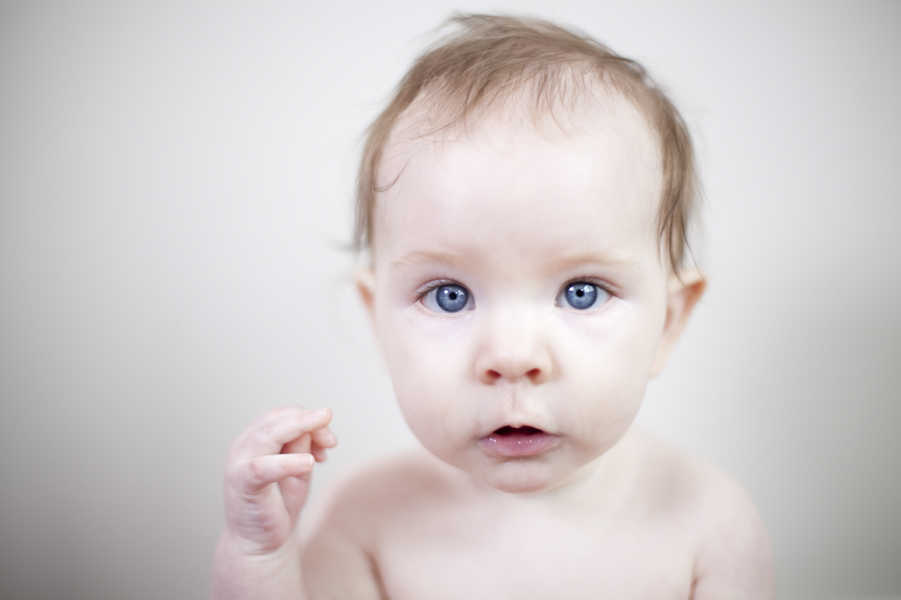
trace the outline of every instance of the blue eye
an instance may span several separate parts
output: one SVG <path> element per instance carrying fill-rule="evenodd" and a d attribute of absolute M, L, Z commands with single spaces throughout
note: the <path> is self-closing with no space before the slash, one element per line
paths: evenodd
<path fill-rule="evenodd" d="M 455 284 L 446 284 L 429 291 L 423 299 L 423 303 L 431 309 L 437 312 L 455 313 L 462 310 L 471 304 L 470 293 L 462 286 Z"/>
<path fill-rule="evenodd" d="M 584 310 L 589 308 L 595 304 L 600 296 L 608 294 L 594 284 L 586 282 L 576 282 L 569 285 L 562 291 L 561 295 L 570 306 L 578 310 Z"/>

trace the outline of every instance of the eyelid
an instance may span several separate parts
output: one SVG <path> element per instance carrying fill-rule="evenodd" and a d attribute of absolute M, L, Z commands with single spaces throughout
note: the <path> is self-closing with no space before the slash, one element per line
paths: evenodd
<path fill-rule="evenodd" d="M 430 282 L 419 288 L 415 293 L 417 303 L 421 304 L 432 313 L 443 316 L 454 315 L 458 312 L 467 312 L 475 308 L 475 300 L 472 293 L 469 288 L 456 280 L 448 279 L 438 279 Z M 436 310 L 425 303 L 425 299 L 433 292 L 442 287 L 448 285 L 459 286 L 465 290 L 468 296 L 467 305 L 461 310 L 454 312 L 449 312 L 441 310 Z"/>
<path fill-rule="evenodd" d="M 430 292 L 444 285 L 459 285 L 468 290 L 465 286 L 454 280 L 448 279 L 437 279 L 429 282 L 417 289 L 414 293 L 417 301 L 419 301 Z"/>
<path fill-rule="evenodd" d="M 604 280 L 588 276 L 590 277 L 578 277 L 572 278 L 563 285 L 555 298 L 555 306 L 562 308 L 569 308 L 578 312 L 584 312 L 603 307 L 612 298 L 617 297 L 615 290 L 615 286 Z M 592 305 L 584 309 L 580 309 L 568 306 L 564 297 L 568 288 L 576 283 L 586 283 L 596 286 L 601 294 L 606 294 L 606 298 L 600 298 Z"/>
<path fill-rule="evenodd" d="M 607 294 L 608 298 L 614 297 L 618 297 L 618 291 L 616 287 L 607 281 L 593 276 L 571 277 L 560 289 L 555 299 L 555 304 L 570 286 L 577 283 L 588 283 L 596 286 L 601 291 Z M 423 301 L 428 294 L 445 285 L 457 285 L 465 289 L 469 295 L 469 301 L 473 306 L 463 310 L 471 310 L 474 308 L 474 298 L 470 289 L 458 281 L 451 279 L 443 278 L 430 281 L 419 288 L 414 292 L 415 302 L 424 305 Z M 453 313 L 441 312 L 437 314 L 455 314 Z M 437 312 L 427 306 L 425 307 L 433 312 Z M 601 302 L 598 306 L 603 305 L 607 301 Z"/>
<path fill-rule="evenodd" d="M 596 277 L 587 276 L 585 277 L 578 277 L 570 278 L 561 288 L 561 292 L 566 290 L 570 286 L 577 283 L 589 283 L 594 285 L 611 296 L 611 297 L 619 295 L 617 288 L 607 281 Z"/>

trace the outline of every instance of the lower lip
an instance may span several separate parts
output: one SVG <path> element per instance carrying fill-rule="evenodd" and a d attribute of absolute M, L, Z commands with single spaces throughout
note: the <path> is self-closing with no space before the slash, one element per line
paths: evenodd
<path fill-rule="evenodd" d="M 480 439 L 478 443 L 481 449 L 489 454 L 504 457 L 516 457 L 533 456 L 554 448 L 558 443 L 559 437 L 545 432 L 528 433 L 511 432 L 505 435 L 493 433 Z"/>

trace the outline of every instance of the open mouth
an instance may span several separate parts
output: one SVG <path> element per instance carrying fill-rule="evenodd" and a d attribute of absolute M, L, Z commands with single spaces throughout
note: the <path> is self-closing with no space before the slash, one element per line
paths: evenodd
<path fill-rule="evenodd" d="M 498 429 L 494 432 L 494 435 L 503 436 L 517 435 L 530 436 L 544 432 L 541 430 L 530 426 L 516 427 L 505 426 Z"/>
<path fill-rule="evenodd" d="M 532 456 L 543 453 L 557 445 L 559 437 L 532 426 L 523 426 L 517 427 L 503 426 L 479 440 L 480 447 L 489 454 L 505 457 Z"/>

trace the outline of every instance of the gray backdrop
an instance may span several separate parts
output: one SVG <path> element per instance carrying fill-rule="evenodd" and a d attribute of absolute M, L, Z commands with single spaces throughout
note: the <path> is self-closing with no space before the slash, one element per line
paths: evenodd
<path fill-rule="evenodd" d="M 317 484 L 355 460 L 415 443 L 394 405 L 389 381 L 349 283 L 350 199 L 361 134 L 422 44 L 422 36 L 452 11 L 512 11 L 547 17 L 585 30 L 647 66 L 671 92 L 696 133 L 707 194 L 701 261 L 710 276 L 710 290 L 665 372 L 653 383 L 639 419 L 733 473 L 755 498 L 771 531 L 783 599 L 901 597 L 901 407 L 901 234 L 901 2 L 506 1 L 392 0 L 385 2 L 184 3 L 4 2 L 0 6 L 0 533 L 0 585 L 4 597 L 23 599 L 201 598 L 206 595 L 213 548 L 222 525 L 221 476 L 227 444 L 258 414 L 279 404 L 331 405 L 342 441 L 329 464 L 317 470 Z"/>

